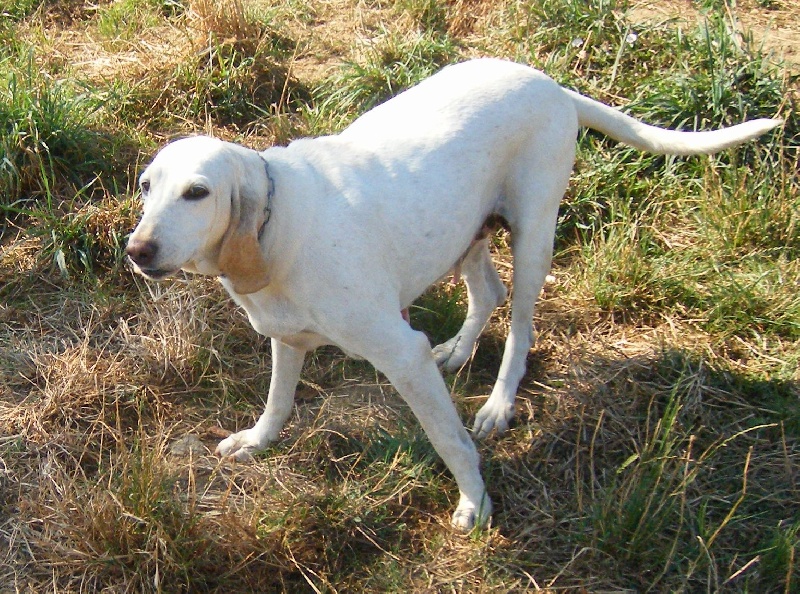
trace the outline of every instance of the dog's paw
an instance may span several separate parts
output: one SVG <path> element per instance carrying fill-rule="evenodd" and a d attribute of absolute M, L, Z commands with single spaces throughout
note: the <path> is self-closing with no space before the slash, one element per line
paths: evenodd
<path fill-rule="evenodd" d="M 265 448 L 267 444 L 251 429 L 247 429 L 231 435 L 220 442 L 215 450 L 215 455 L 224 458 L 231 458 L 237 461 L 243 462 L 252 460 L 253 454 Z"/>
<path fill-rule="evenodd" d="M 485 492 L 477 505 L 472 501 L 462 496 L 460 503 L 453 515 L 451 521 L 453 528 L 462 532 L 468 532 L 477 526 L 480 527 L 485 526 L 489 520 L 492 512 L 492 504 L 488 496 Z"/>
<path fill-rule="evenodd" d="M 463 339 L 461 335 L 457 335 L 445 342 L 434 347 L 432 351 L 435 362 L 439 367 L 451 373 L 460 369 L 467 361 L 471 355 L 473 345 Z"/>
<path fill-rule="evenodd" d="M 503 433 L 509 428 L 509 424 L 514 415 L 514 403 L 503 398 L 492 395 L 478 412 L 476 416 L 473 428 L 473 433 L 477 438 L 481 439 L 485 437 L 494 429 L 499 434 Z"/>

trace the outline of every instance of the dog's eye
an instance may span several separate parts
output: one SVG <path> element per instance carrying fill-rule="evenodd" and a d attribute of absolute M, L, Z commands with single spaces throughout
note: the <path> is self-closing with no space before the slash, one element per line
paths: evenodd
<path fill-rule="evenodd" d="M 142 193 L 145 194 L 149 193 L 150 189 L 150 182 L 146 180 L 142 180 L 144 181 L 141 181 L 140 186 Z"/>
<path fill-rule="evenodd" d="M 197 185 L 191 187 L 184 192 L 183 197 L 189 200 L 198 200 L 204 198 L 209 195 L 209 190 L 203 186 Z"/>

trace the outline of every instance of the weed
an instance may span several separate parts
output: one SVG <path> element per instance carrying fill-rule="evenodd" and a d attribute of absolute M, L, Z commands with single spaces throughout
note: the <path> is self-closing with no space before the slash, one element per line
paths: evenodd
<path fill-rule="evenodd" d="M 34 209 L 28 212 L 32 219 L 36 221 L 43 236 L 42 256 L 51 260 L 66 279 L 89 281 L 112 271 L 123 271 L 124 248 L 131 224 L 135 224 L 136 218 L 131 201 L 119 203 L 111 199 L 85 203 L 79 193 L 71 202 L 59 208 L 48 209 Z"/>
<path fill-rule="evenodd" d="M 113 145 L 106 136 L 93 127 L 92 122 L 102 105 L 95 96 L 81 92 L 70 80 L 48 80 L 46 73 L 41 73 L 30 53 L 22 68 L 8 64 L 8 59 L 0 63 L 0 74 L 4 79 L 0 87 L 0 146 L 3 157 L 0 166 L 0 207 L 4 213 L 20 212 L 31 197 L 40 197 L 50 201 L 56 185 L 65 180 L 82 188 L 110 165 L 105 156 Z"/>
<path fill-rule="evenodd" d="M 426 332 L 433 344 L 440 344 L 455 335 L 460 328 L 466 311 L 465 293 L 462 285 L 443 284 L 432 288 L 416 301 L 410 312 L 411 321 L 413 326 Z"/>
<path fill-rule="evenodd" d="M 632 24 L 625 17 L 628 7 L 627 1 L 607 0 L 594 0 L 588 3 L 571 0 L 548 0 L 544 2 L 510 3 L 507 17 L 512 24 L 512 39 L 516 47 L 516 52 L 552 76 L 559 82 L 584 92 L 596 93 L 598 88 L 607 93 L 618 94 L 652 73 L 659 73 L 670 56 L 666 50 L 669 42 L 664 30 L 647 24 Z"/>
<path fill-rule="evenodd" d="M 781 79 L 771 72 L 772 67 L 757 48 L 751 35 L 740 42 L 728 21 L 722 18 L 714 18 L 697 29 L 694 36 L 682 36 L 674 40 L 677 46 L 685 46 L 681 53 L 685 66 L 670 77 L 661 77 L 650 86 L 650 95 L 641 97 L 630 106 L 632 113 L 670 128 L 685 129 L 705 129 L 735 124 L 749 118 L 774 116 L 781 108 L 787 95 Z M 789 129 L 789 137 L 796 134 Z"/>
<path fill-rule="evenodd" d="M 399 13 L 409 15 L 420 31 L 435 34 L 444 34 L 448 32 L 449 24 L 448 5 L 440 0 L 397 0 L 394 5 L 395 8 Z"/>
<path fill-rule="evenodd" d="M 795 574 L 795 566 L 798 562 L 797 556 L 800 551 L 800 523 L 794 523 L 776 526 L 765 538 L 765 547 L 762 554 L 761 566 L 759 572 L 762 577 L 764 585 L 776 591 L 791 592 L 793 587 L 798 583 Z"/>
<path fill-rule="evenodd" d="M 203 113 L 206 121 L 234 128 L 244 132 L 255 127 L 260 122 L 299 106 L 308 95 L 304 87 L 291 77 L 288 69 L 276 60 L 291 54 L 294 48 L 293 42 L 260 23 L 252 22 L 242 12 L 224 13 L 224 7 L 209 3 L 197 3 L 192 10 L 199 10 L 195 29 L 184 32 L 187 36 L 198 35 L 193 45 L 201 46 L 174 63 L 157 66 L 144 75 L 144 79 L 133 84 L 127 83 L 115 84 L 111 91 L 115 112 L 123 119 L 133 119 L 145 114 L 158 114 L 149 125 L 153 127 L 172 127 L 181 125 L 198 113 Z"/>

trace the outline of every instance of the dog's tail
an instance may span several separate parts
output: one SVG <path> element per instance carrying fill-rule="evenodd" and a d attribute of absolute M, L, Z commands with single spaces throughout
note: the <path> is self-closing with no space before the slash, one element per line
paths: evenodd
<path fill-rule="evenodd" d="M 645 124 L 613 108 L 572 91 L 566 90 L 576 107 L 580 125 L 597 130 L 620 142 L 651 153 L 683 155 L 710 154 L 738 145 L 759 136 L 783 123 L 780 119 L 757 119 L 715 131 L 685 132 L 669 130 Z"/>

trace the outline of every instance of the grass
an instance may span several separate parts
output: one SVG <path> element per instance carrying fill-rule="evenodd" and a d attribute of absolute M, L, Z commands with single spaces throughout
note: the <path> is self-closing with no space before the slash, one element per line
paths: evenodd
<path fill-rule="evenodd" d="M 88 7 L 71 3 L 0 3 L 0 379 L 0 591 L 279 592 L 519 591 L 794 592 L 800 583 L 800 492 L 800 297 L 797 66 L 773 62 L 762 39 L 732 26 L 730 3 L 703 2 L 701 21 L 641 20 L 624 0 L 519 2 L 441 1 L 277 3 L 272 0 L 121 0 Z M 496 507 L 492 526 L 461 537 L 447 526 L 458 492 L 409 410 L 374 369 L 326 347 L 308 358 L 293 413 L 281 439 L 251 464 L 223 465 L 210 453 L 227 431 L 250 427 L 269 388 L 270 350 L 213 280 L 186 276 L 162 285 L 149 284 L 126 271 L 121 250 L 137 216 L 136 176 L 159 145 L 174 135 L 205 132 L 259 147 L 339 130 L 363 112 L 452 62 L 478 55 L 495 55 L 533 64 L 563 83 L 653 123 L 687 129 L 718 127 L 750 117 L 780 115 L 786 125 L 758 141 L 714 157 L 668 158 L 638 154 L 589 131 L 580 135 L 575 173 L 560 212 L 553 272 L 536 312 L 537 338 L 519 393 L 516 423 L 507 435 L 480 443 L 484 474 Z M 494 315 L 470 363 L 446 378 L 463 419 L 469 422 L 491 389 L 509 322 L 507 303 Z M 466 310 L 463 288 L 445 283 L 428 291 L 411 310 L 412 324 L 438 343 L 455 333 Z M 509 238 L 501 231 L 492 245 L 502 278 L 511 284 Z M 768 10 L 787 18 L 800 16 L 791 5 L 749 2 L 741 11 Z M 189 436 L 196 446 L 188 453 L 175 448 Z"/>
<path fill-rule="evenodd" d="M 4 79 L 0 96 L 0 121 L 3 130 L 0 140 L 3 156 L 0 172 L 0 191 L 3 197 L 0 205 L 6 213 L 20 208 L 20 199 L 40 196 L 52 202 L 51 190 L 56 183 L 66 182 L 74 186 L 82 186 L 102 171 L 109 172 L 110 164 L 103 157 L 112 147 L 107 137 L 93 126 L 93 119 L 100 107 L 101 101 L 70 81 L 54 79 L 38 69 L 32 53 L 17 61 L 7 56 L 0 64 L 0 71 Z"/>
<path fill-rule="evenodd" d="M 400 34 L 393 32 L 382 32 L 381 37 L 365 51 L 365 56 L 359 61 L 346 62 L 337 73 L 325 80 L 317 91 L 320 101 L 314 116 L 322 121 L 316 125 L 334 129 L 343 128 L 358 115 L 379 104 L 426 78 L 458 57 L 457 49 L 452 40 L 446 35 L 423 33 Z"/>

